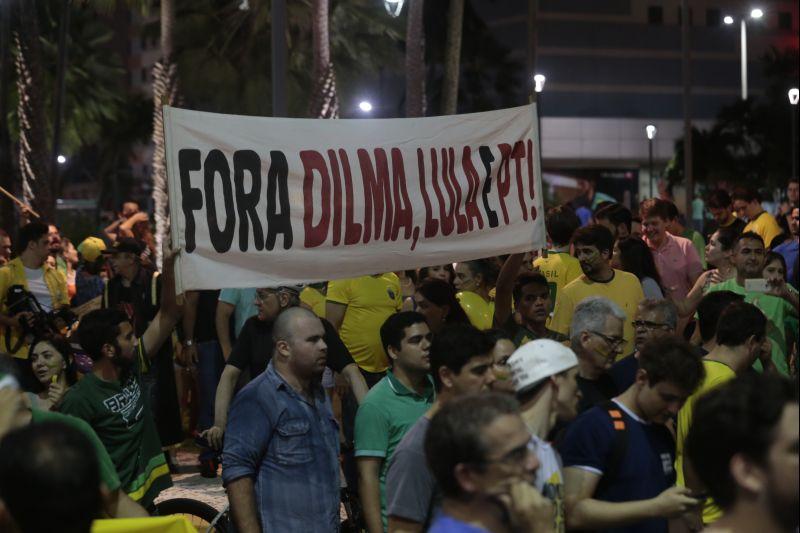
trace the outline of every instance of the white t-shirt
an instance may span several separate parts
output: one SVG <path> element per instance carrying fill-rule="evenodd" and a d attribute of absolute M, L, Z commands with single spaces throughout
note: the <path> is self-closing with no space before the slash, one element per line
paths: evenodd
<path fill-rule="evenodd" d="M 28 291 L 32 293 L 45 311 L 50 311 L 53 307 L 52 297 L 44 279 L 44 268 L 34 269 L 30 269 L 24 266 L 24 270 L 28 286 Z"/>
<path fill-rule="evenodd" d="M 556 510 L 555 517 L 555 532 L 565 532 L 564 492 L 562 470 L 562 463 L 560 457 L 552 445 L 536 436 L 532 435 L 529 447 L 536 455 L 540 463 L 535 475 L 534 486 L 542 495 L 554 502 Z"/>

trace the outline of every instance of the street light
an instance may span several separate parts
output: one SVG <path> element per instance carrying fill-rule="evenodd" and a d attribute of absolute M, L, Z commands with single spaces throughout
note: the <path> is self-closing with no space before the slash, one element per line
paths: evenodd
<path fill-rule="evenodd" d="M 741 94 L 742 100 L 746 100 L 748 95 L 747 82 L 747 48 L 746 25 L 746 17 L 741 15 L 740 26 L 740 38 L 741 60 Z M 764 14 L 763 10 L 759 8 L 753 8 L 750 12 L 749 17 L 755 20 L 758 20 L 762 18 Z M 727 15 L 723 17 L 723 22 L 727 25 L 732 25 L 734 22 L 734 17 Z"/>
<path fill-rule="evenodd" d="M 797 119 L 798 121 L 797 112 L 798 101 L 800 100 L 800 90 L 796 87 L 789 89 L 788 96 L 791 107 L 791 133 L 792 145 L 791 149 L 792 155 L 792 177 L 796 179 L 798 175 L 797 170 L 797 161 L 798 157 L 797 150 Z"/>
<path fill-rule="evenodd" d="M 648 140 L 649 179 L 650 189 L 650 197 L 653 198 L 654 196 L 654 186 L 653 163 L 653 141 L 656 136 L 657 132 L 656 126 L 652 124 L 648 124 L 645 128 L 646 135 Z"/>
<path fill-rule="evenodd" d="M 366 101 L 361 101 L 358 105 L 360 110 L 365 113 L 368 113 L 372 111 L 373 107 L 373 106 L 370 102 L 365 100 Z"/>
<path fill-rule="evenodd" d="M 58 164 L 62 165 L 66 163 L 67 159 L 64 155 L 59 154 L 56 159 Z"/>
<path fill-rule="evenodd" d="M 401 12 L 405 2 L 405 0 L 384 0 L 384 5 L 387 12 L 393 17 L 398 17 Z"/>
<path fill-rule="evenodd" d="M 534 89 L 537 94 L 543 91 L 546 80 L 546 76 L 542 74 L 536 74 L 533 76 L 534 84 Z"/>

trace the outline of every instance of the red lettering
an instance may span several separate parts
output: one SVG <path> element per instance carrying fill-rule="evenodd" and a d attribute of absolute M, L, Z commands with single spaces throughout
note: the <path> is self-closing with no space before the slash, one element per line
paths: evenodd
<path fill-rule="evenodd" d="M 505 143 L 498 145 L 501 154 L 501 160 L 498 168 L 497 185 L 499 201 L 503 215 L 504 222 L 507 226 L 509 223 L 509 217 L 507 207 L 505 203 L 505 199 L 510 190 L 511 180 L 509 165 L 509 160 L 512 150 L 511 145 Z"/>
<path fill-rule="evenodd" d="M 521 141 L 517 141 L 514 146 L 511 157 L 515 162 L 516 180 L 518 191 L 518 197 L 523 216 L 524 221 L 528 220 L 527 204 L 525 203 L 522 176 L 522 160 L 525 156 L 525 144 Z"/>
<path fill-rule="evenodd" d="M 351 171 L 347 154 L 344 149 L 339 149 L 339 155 L 345 180 L 345 199 L 346 211 L 345 234 L 345 245 L 358 243 L 361 237 L 362 227 L 360 223 L 354 222 L 354 196 Z"/>
<path fill-rule="evenodd" d="M 395 208 L 391 234 L 391 240 L 396 242 L 401 227 L 405 228 L 403 239 L 409 239 L 412 233 L 413 215 L 413 208 L 408 196 L 402 152 L 396 147 L 391 150 L 393 182 L 393 201 Z M 384 236 L 385 238 L 389 234 L 388 229 Z"/>
<path fill-rule="evenodd" d="M 311 150 L 300 151 L 300 157 L 304 167 L 303 193 L 304 199 L 304 213 L 303 218 L 305 234 L 304 247 L 309 248 L 317 247 L 326 241 L 330 221 L 330 192 L 331 187 L 329 173 L 323 157 L 319 152 Z M 319 174 L 321 181 L 321 219 L 317 226 L 313 225 L 314 206 L 313 189 L 315 171 Z"/>
<path fill-rule="evenodd" d="M 431 175 L 433 188 L 439 205 L 439 212 L 441 224 L 441 231 L 442 235 L 447 236 L 454 230 L 454 222 L 451 209 L 448 213 L 443 194 L 437 181 L 438 171 L 437 149 L 431 148 L 430 152 L 431 154 L 432 173 Z M 442 153 L 443 158 L 442 165 L 442 175 L 446 174 L 446 152 L 443 148 Z"/>
<path fill-rule="evenodd" d="M 455 215 L 456 225 L 458 234 L 463 234 L 467 232 L 468 225 L 466 216 L 461 211 L 462 201 L 461 203 L 462 192 L 454 171 L 455 163 L 455 155 L 454 150 L 452 147 L 448 149 L 448 167 L 447 178 L 451 185 L 455 192 L 455 202 L 453 207 L 453 211 Z"/>
<path fill-rule="evenodd" d="M 382 228 L 384 229 L 384 240 L 388 240 L 388 235 L 391 231 L 392 215 L 391 189 L 389 181 L 388 163 L 385 150 L 379 148 L 374 150 L 375 158 L 375 167 L 373 168 L 369 154 L 366 149 L 358 149 L 357 153 L 360 164 L 364 187 L 365 209 L 365 216 L 364 223 L 365 229 L 363 243 L 369 242 L 370 236 L 370 223 L 374 215 L 374 240 L 380 239 Z M 384 212 L 386 216 L 384 221 Z"/>
<path fill-rule="evenodd" d="M 418 174 L 420 189 L 422 195 L 426 213 L 425 218 L 425 237 L 428 238 L 432 237 L 438 233 L 438 220 L 432 217 L 432 205 L 426 189 L 426 179 L 424 157 L 423 149 L 419 148 L 417 149 L 418 163 Z"/>
<path fill-rule="evenodd" d="M 341 243 L 342 209 L 342 201 L 341 178 L 339 171 L 339 165 L 336 153 L 333 149 L 329 149 L 327 153 L 329 160 L 332 174 L 333 196 L 333 217 L 332 228 L 333 238 L 332 242 L 333 246 L 337 246 Z"/>
<path fill-rule="evenodd" d="M 469 146 L 465 146 L 463 151 L 462 160 L 462 165 L 468 181 L 468 191 L 465 203 L 465 210 L 469 225 L 469 230 L 472 231 L 474 227 L 474 223 L 473 219 L 477 220 L 478 229 L 483 229 L 483 222 L 481 214 L 477 204 L 477 197 L 480 186 L 480 178 L 471 160 L 471 150 Z"/>

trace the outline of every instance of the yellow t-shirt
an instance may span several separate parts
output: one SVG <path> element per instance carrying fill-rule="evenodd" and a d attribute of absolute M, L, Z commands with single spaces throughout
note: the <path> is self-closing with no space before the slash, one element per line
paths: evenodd
<path fill-rule="evenodd" d="M 535 260 L 533 264 L 547 280 L 550 289 L 551 305 L 551 313 L 554 308 L 558 293 L 561 290 L 568 284 L 582 275 L 582 271 L 578 259 L 566 252 L 548 251 L 547 258 L 540 257 Z M 548 321 L 547 326 L 550 327 L 552 317 L 548 317 Z"/>
<path fill-rule="evenodd" d="M 549 329 L 568 336 L 574 309 L 583 299 L 592 296 L 599 296 L 604 297 L 618 304 L 628 317 L 624 324 L 624 337 L 626 341 L 621 357 L 629 356 L 634 351 L 634 332 L 632 321 L 640 301 L 644 299 L 641 284 L 636 276 L 630 273 L 614 269 L 614 276 L 611 281 L 604 283 L 595 282 L 582 275 L 567 285 L 559 292 Z"/>
<path fill-rule="evenodd" d="M 680 486 L 685 486 L 683 471 L 683 461 L 685 441 L 692 423 L 694 405 L 698 398 L 715 388 L 736 377 L 735 372 L 725 364 L 716 361 L 702 360 L 706 373 L 705 379 L 698 389 L 689 397 L 679 412 L 678 416 L 676 446 L 676 457 L 675 468 L 677 476 L 676 484 Z M 708 498 L 703 506 L 702 519 L 704 524 L 713 523 L 721 517 L 722 512 L 712 499 Z"/>
<path fill-rule="evenodd" d="M 455 295 L 473 326 L 480 330 L 487 330 L 492 329 L 495 305 L 493 300 L 486 300 L 478 294 L 471 291 L 461 291 Z"/>
<path fill-rule="evenodd" d="M 326 303 L 326 296 L 316 288 L 308 286 L 303 289 L 300 294 L 300 299 L 302 303 L 310 307 L 317 316 L 321 318 L 326 318 L 326 311 L 325 307 Z"/>
<path fill-rule="evenodd" d="M 375 373 L 384 371 L 390 366 L 380 338 L 380 328 L 388 317 L 401 309 L 402 301 L 399 278 L 393 272 L 375 276 L 366 276 L 328 282 L 327 301 L 346 305 L 347 309 L 339 332 L 342 340 L 359 366 L 366 371 Z"/>
<path fill-rule="evenodd" d="M 743 233 L 751 231 L 756 233 L 761 236 L 764 241 L 765 247 L 769 248 L 770 244 L 774 237 L 781 235 L 782 231 L 775 218 L 764 210 L 755 220 L 749 222 L 743 229 Z"/>

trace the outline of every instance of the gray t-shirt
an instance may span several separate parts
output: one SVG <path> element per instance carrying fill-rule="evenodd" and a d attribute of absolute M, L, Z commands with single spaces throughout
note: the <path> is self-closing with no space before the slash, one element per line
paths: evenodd
<path fill-rule="evenodd" d="M 427 466 L 424 448 L 425 437 L 431 421 L 426 416 L 422 416 L 408 431 L 396 448 L 390 460 L 386 476 L 386 494 L 387 516 L 393 516 L 427 525 L 440 505 L 441 498 L 433 477 Z"/>

